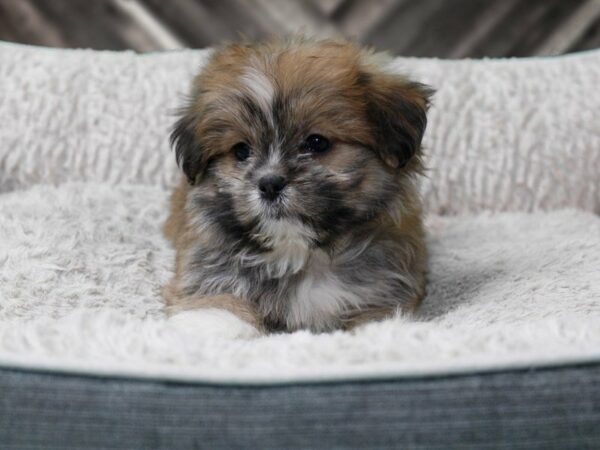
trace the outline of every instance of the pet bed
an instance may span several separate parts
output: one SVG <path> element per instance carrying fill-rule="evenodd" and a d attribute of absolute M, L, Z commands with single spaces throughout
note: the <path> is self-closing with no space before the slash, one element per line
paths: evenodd
<path fill-rule="evenodd" d="M 419 313 L 365 325 L 351 332 L 278 334 L 264 337 L 229 336 L 217 330 L 196 335 L 163 315 L 159 289 L 171 275 L 174 252 L 160 232 L 167 210 L 169 189 L 179 177 L 168 143 L 168 132 L 192 75 L 202 65 L 210 51 L 192 50 L 150 54 L 48 49 L 0 43 L 0 413 L 0 448 L 33 448 L 161 448 L 592 448 L 600 446 L 600 131 L 600 51 L 558 57 L 498 60 L 395 59 L 395 68 L 437 88 L 425 141 L 429 176 L 422 181 L 431 256 L 429 292 Z"/>

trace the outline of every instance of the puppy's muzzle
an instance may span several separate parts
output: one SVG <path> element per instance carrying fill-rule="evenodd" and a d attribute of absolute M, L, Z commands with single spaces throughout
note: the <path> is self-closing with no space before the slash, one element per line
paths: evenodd
<path fill-rule="evenodd" d="M 261 177 L 258 183 L 258 186 L 261 193 L 261 197 L 269 201 L 273 201 L 276 200 L 287 184 L 287 180 L 283 176 L 271 174 Z"/>

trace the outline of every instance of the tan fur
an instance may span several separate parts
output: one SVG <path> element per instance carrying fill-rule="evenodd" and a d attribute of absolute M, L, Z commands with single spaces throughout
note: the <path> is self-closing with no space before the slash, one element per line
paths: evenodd
<path fill-rule="evenodd" d="M 184 177 L 172 194 L 170 214 L 164 226 L 164 232 L 167 238 L 173 242 L 176 252 L 175 276 L 172 281 L 164 287 L 163 292 L 167 307 L 167 314 L 175 314 L 181 311 L 193 309 L 218 307 L 229 311 L 262 330 L 262 324 L 255 310 L 249 303 L 230 295 L 220 295 L 204 297 L 198 296 L 187 296 L 181 293 L 179 286 L 179 281 L 184 272 L 184 261 L 191 244 L 208 236 L 198 236 L 189 226 L 185 205 L 189 188 Z"/>
<path fill-rule="evenodd" d="M 247 302 L 232 295 L 199 296 L 195 295 L 184 295 L 181 291 L 179 285 L 179 281 L 183 273 L 183 262 L 190 243 L 193 239 L 191 233 L 182 233 L 175 239 L 176 257 L 176 263 L 175 276 L 163 289 L 163 295 L 167 306 L 166 310 L 167 314 L 172 315 L 183 311 L 204 308 L 219 308 L 224 309 L 234 314 L 243 320 L 253 325 L 259 330 L 263 330 L 262 322 L 255 309 Z M 176 222 L 180 225 L 185 222 L 183 209 L 172 208 L 173 209 L 165 230 L 168 234 L 173 231 L 173 226 L 177 227 Z M 176 192 L 184 195 L 184 190 L 180 187 Z M 181 208 L 183 205 L 177 205 Z"/>
<path fill-rule="evenodd" d="M 163 294 L 167 302 L 167 307 L 166 311 L 168 315 L 173 315 L 183 311 L 207 308 L 215 308 L 227 310 L 235 315 L 244 321 L 253 325 L 260 331 L 265 331 L 261 320 L 254 308 L 249 304 L 241 299 L 230 295 L 218 295 L 205 297 L 197 296 L 181 296 L 173 284 L 165 286 Z"/>

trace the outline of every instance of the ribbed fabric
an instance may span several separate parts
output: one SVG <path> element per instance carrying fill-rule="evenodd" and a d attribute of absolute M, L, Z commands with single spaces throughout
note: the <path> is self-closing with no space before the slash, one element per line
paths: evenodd
<path fill-rule="evenodd" d="M 392 449 L 594 449 L 600 446 L 600 364 L 529 371 L 517 371 L 419 379 L 246 387 L 167 383 L 0 370 L 0 446 L 4 449 L 88 450 L 95 449 L 274 449 Z"/>

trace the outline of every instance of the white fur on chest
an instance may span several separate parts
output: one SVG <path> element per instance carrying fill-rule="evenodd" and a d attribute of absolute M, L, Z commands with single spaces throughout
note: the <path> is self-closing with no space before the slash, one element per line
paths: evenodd
<path fill-rule="evenodd" d="M 310 241 L 313 237 L 314 233 L 309 229 L 300 224 L 284 220 L 279 220 L 265 223 L 260 225 L 260 235 L 256 236 L 261 242 L 273 248 L 270 252 L 256 256 L 248 257 L 244 260 L 245 263 L 262 265 L 265 269 L 270 277 L 275 278 L 281 278 L 288 275 L 296 274 L 305 267 L 309 258 L 311 252 Z"/>
<path fill-rule="evenodd" d="M 326 330 L 335 326 L 341 315 L 349 309 L 359 307 L 363 300 L 359 294 L 352 291 L 352 286 L 345 283 L 330 269 L 319 268 L 309 268 L 307 274 L 297 286 L 295 290 L 289 293 L 289 306 L 287 316 L 287 324 L 290 329 L 295 329 L 303 327 L 308 327 L 314 330 Z"/>
<path fill-rule="evenodd" d="M 263 238 L 267 237 L 266 241 L 273 246 L 273 251 L 263 257 L 262 262 L 272 276 L 279 278 L 301 273 L 302 277 L 301 281 L 291 287 L 290 291 L 286 292 L 288 305 L 286 317 L 287 326 L 291 329 L 304 328 L 308 327 L 314 330 L 324 330 L 334 327 L 342 314 L 349 309 L 358 307 L 363 301 L 360 295 L 352 291 L 352 286 L 344 283 L 336 273 L 330 257 L 321 250 L 315 250 L 309 243 L 313 235 L 313 231 L 297 223 L 286 221 L 276 221 L 262 226 Z"/>

